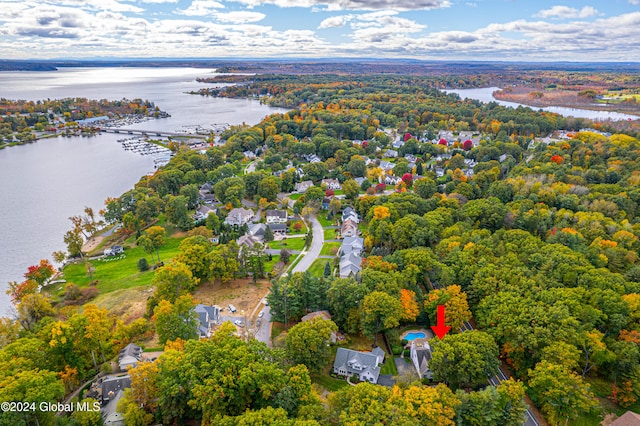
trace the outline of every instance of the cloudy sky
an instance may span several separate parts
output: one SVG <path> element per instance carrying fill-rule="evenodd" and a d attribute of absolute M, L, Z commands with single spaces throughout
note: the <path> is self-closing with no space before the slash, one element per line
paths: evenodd
<path fill-rule="evenodd" d="M 581 1 L 515 0 L 52 0 L 0 0 L 0 59 L 98 58 L 201 58 L 262 57 L 348 57 L 475 60 L 596 61 L 640 61 L 640 0 Z"/>

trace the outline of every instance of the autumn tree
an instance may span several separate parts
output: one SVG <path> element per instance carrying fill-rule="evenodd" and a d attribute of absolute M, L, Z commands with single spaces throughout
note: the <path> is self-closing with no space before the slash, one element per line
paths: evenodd
<path fill-rule="evenodd" d="M 416 301 L 416 295 L 414 291 L 409 290 L 405 289 L 400 289 L 400 300 L 402 307 L 402 314 L 401 321 L 411 322 L 415 321 L 420 312 L 418 305 Z"/>
<path fill-rule="evenodd" d="M 329 346 L 331 335 L 337 331 L 337 326 L 333 321 L 327 320 L 318 317 L 310 321 L 305 321 L 297 324 L 288 331 L 286 338 L 286 350 L 288 358 L 295 364 L 303 364 L 312 371 L 319 371 L 329 360 L 330 351 Z"/>
<path fill-rule="evenodd" d="M 157 300 L 166 300 L 170 302 L 174 302 L 179 297 L 195 289 L 199 280 L 193 276 L 190 269 L 185 264 L 175 261 L 156 270 L 152 282 L 156 289 L 154 295 Z"/>
<path fill-rule="evenodd" d="M 588 384 L 583 381 L 581 377 L 560 365 L 552 364 L 546 361 L 542 361 L 536 365 L 535 369 L 529 371 L 529 386 L 531 390 L 529 394 L 537 406 L 541 407 L 547 421 L 552 425 L 567 424 L 568 421 L 592 410 L 597 404 Z"/>
<path fill-rule="evenodd" d="M 445 305 L 445 315 L 446 325 L 451 326 L 453 332 L 457 332 L 464 324 L 464 322 L 469 320 L 472 317 L 467 300 L 466 293 L 461 291 L 460 285 L 451 285 L 442 289 L 434 290 L 429 293 L 425 302 L 425 308 L 428 314 L 432 324 L 436 324 L 437 320 L 437 305 Z"/>
<path fill-rule="evenodd" d="M 502 381 L 498 387 L 491 386 L 479 391 L 466 393 L 462 390 L 458 390 L 456 394 L 462 403 L 456 408 L 457 414 L 458 424 L 498 424 L 508 426 L 519 426 L 525 423 L 526 406 L 524 402 L 524 386 L 522 382 L 518 382 L 513 379 Z"/>
<path fill-rule="evenodd" d="M 433 376 L 435 380 L 444 382 L 454 389 L 467 388 L 473 388 L 487 382 L 488 377 L 497 373 L 499 365 L 499 352 L 497 344 L 491 335 L 484 332 L 474 330 L 458 334 L 447 334 L 443 339 L 433 346 L 432 359 L 429 363 L 430 368 L 433 372 Z"/>
<path fill-rule="evenodd" d="M 185 340 L 197 338 L 198 334 L 197 329 L 198 324 L 193 301 L 191 295 L 185 295 L 177 298 L 173 304 L 166 300 L 162 300 L 154 310 L 154 320 L 159 341 L 163 345 L 169 340 L 173 340 L 180 338 Z"/>
<path fill-rule="evenodd" d="M 403 313 L 402 305 L 399 300 L 386 293 L 379 291 L 374 291 L 365 297 L 362 303 L 362 320 L 361 325 L 363 333 L 374 336 L 373 347 L 376 347 L 377 337 L 378 331 L 384 330 L 398 326 Z"/>
<path fill-rule="evenodd" d="M 142 236 L 138 238 L 137 243 L 138 245 L 142 246 L 145 251 L 146 252 L 151 254 L 155 251 L 157 258 L 159 264 L 161 261 L 159 254 L 159 248 L 164 245 L 165 241 L 165 236 L 166 232 L 164 227 L 158 226 L 152 226 L 147 229 Z"/>

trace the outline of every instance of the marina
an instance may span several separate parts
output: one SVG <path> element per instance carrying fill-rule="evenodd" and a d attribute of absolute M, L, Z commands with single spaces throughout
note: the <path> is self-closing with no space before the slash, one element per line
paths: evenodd
<path fill-rule="evenodd" d="M 127 151 L 132 151 L 141 155 L 159 155 L 165 157 L 171 155 L 171 151 L 167 148 L 151 142 L 147 141 L 144 136 L 143 136 L 126 139 L 120 139 L 116 141 L 122 145 L 122 147 Z"/>

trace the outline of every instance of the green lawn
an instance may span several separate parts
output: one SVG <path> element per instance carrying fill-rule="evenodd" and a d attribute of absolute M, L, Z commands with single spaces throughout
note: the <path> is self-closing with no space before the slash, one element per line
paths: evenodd
<path fill-rule="evenodd" d="M 327 227 L 335 225 L 334 221 L 326 218 L 328 212 L 324 211 L 323 211 L 318 214 L 317 213 L 317 218 L 320 223 L 323 227 Z"/>
<path fill-rule="evenodd" d="M 271 249 L 280 250 L 283 248 L 287 248 L 289 250 L 297 250 L 301 251 L 304 247 L 305 243 L 305 238 L 289 238 L 285 240 L 275 241 L 268 242 L 268 244 Z"/>
<path fill-rule="evenodd" d="M 398 372 L 397 367 L 394 360 L 392 356 L 388 356 L 385 358 L 385 362 L 381 369 L 380 374 L 385 374 L 398 375 Z"/>
<path fill-rule="evenodd" d="M 333 256 L 337 254 L 337 251 L 341 245 L 341 243 L 339 242 L 325 242 L 322 249 L 320 253 L 320 255 L 329 255 Z M 332 254 L 332 248 L 334 252 Z"/>
<path fill-rule="evenodd" d="M 319 385 L 328 391 L 333 392 L 337 391 L 349 385 L 346 380 L 342 380 L 333 378 L 328 375 L 320 374 L 312 374 L 311 377 L 312 382 Z"/>
<path fill-rule="evenodd" d="M 336 239 L 339 232 L 339 230 L 335 229 L 324 229 L 324 236 L 325 240 L 334 239 Z"/>
<path fill-rule="evenodd" d="M 93 279 L 98 281 L 97 287 L 101 293 L 107 293 L 116 290 L 146 285 L 150 284 L 153 277 L 153 271 L 139 272 L 137 268 L 137 263 L 140 258 L 146 258 L 151 265 L 151 256 L 140 247 L 133 247 L 125 250 L 124 254 L 112 260 L 105 260 L 101 259 L 90 261 L 94 269 Z M 65 266 L 63 279 L 82 287 L 88 286 L 91 280 L 87 272 L 87 267 L 85 262 Z M 166 263 L 179 253 L 178 247 L 182 238 L 167 238 L 165 244 L 159 250 L 160 259 Z"/>
<path fill-rule="evenodd" d="M 265 271 L 267 274 L 272 271 L 275 264 L 279 262 L 280 256 L 281 255 L 272 255 L 272 260 L 267 260 L 264 265 Z"/>
<path fill-rule="evenodd" d="M 316 259 L 312 264 L 308 270 L 308 271 L 312 276 L 317 277 L 323 277 L 324 275 L 324 271 L 325 265 L 327 262 L 331 263 L 331 259 Z"/>
<path fill-rule="evenodd" d="M 295 193 L 297 194 L 291 194 L 288 198 L 293 200 L 297 200 L 304 194 L 299 193 Z"/>

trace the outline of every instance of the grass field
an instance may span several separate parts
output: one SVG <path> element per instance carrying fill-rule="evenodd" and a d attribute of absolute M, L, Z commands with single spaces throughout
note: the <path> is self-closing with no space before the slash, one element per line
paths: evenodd
<path fill-rule="evenodd" d="M 335 225 L 334 220 L 330 220 L 326 218 L 327 214 L 327 211 L 323 211 L 317 214 L 317 218 L 320 223 L 323 227 L 327 227 Z"/>
<path fill-rule="evenodd" d="M 289 250 L 296 250 L 300 251 L 304 248 L 305 242 L 305 238 L 286 238 L 288 239 L 277 241 L 272 241 L 268 243 L 270 249 L 279 250 L 283 248 L 287 248 Z"/>
<path fill-rule="evenodd" d="M 339 234 L 339 230 L 337 229 L 324 229 L 324 236 L 325 240 L 334 239 L 336 239 L 338 234 Z"/>
<path fill-rule="evenodd" d="M 93 280 L 98 282 L 97 287 L 101 294 L 123 289 L 131 288 L 150 284 L 153 277 L 153 271 L 138 272 L 137 263 L 140 258 L 146 258 L 151 265 L 151 254 L 146 253 L 141 247 L 133 247 L 125 250 L 124 254 L 111 259 L 97 259 L 90 262 L 94 269 Z M 67 265 L 64 269 L 62 278 L 69 282 L 74 283 L 81 287 L 87 287 L 92 280 L 87 272 L 86 261 Z M 167 238 L 165 243 L 159 250 L 160 259 L 166 263 L 179 253 L 178 247 L 182 239 L 178 238 Z"/>
<path fill-rule="evenodd" d="M 323 277 L 324 275 L 324 271 L 325 265 L 327 262 L 331 263 L 331 259 L 316 259 L 312 264 L 308 271 L 312 276 L 317 277 Z"/>
<path fill-rule="evenodd" d="M 380 374 L 385 374 L 398 375 L 398 372 L 397 367 L 394 360 L 392 356 L 387 355 L 385 359 L 385 362 L 380 371 Z"/>
<path fill-rule="evenodd" d="M 322 249 L 320 253 L 320 255 L 328 255 L 332 256 L 336 255 L 338 251 L 341 244 L 340 242 L 325 242 Z"/>

